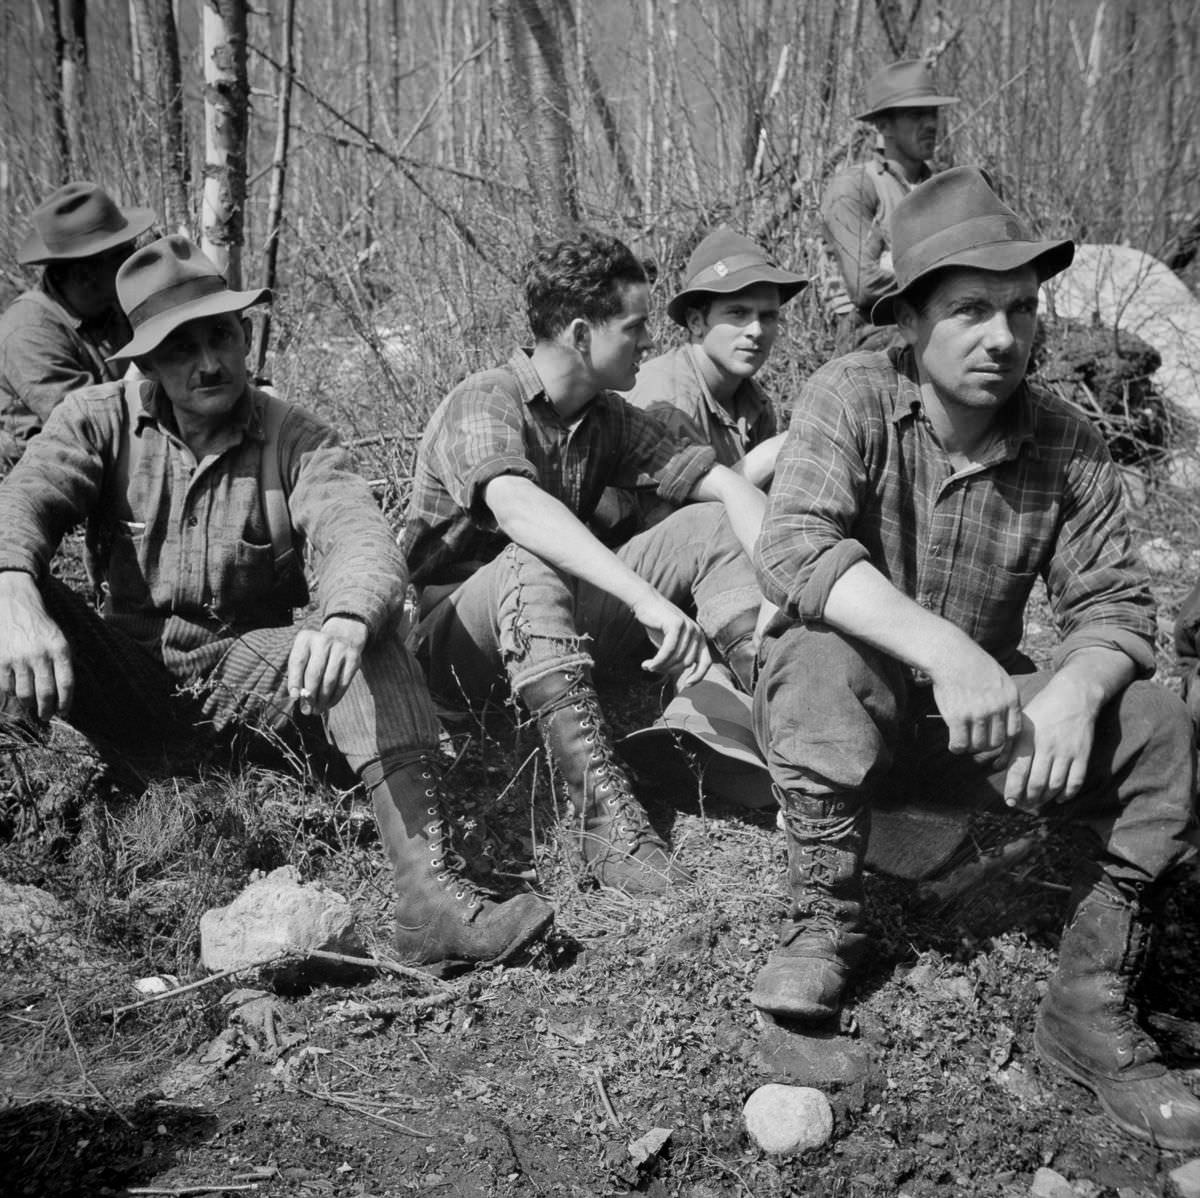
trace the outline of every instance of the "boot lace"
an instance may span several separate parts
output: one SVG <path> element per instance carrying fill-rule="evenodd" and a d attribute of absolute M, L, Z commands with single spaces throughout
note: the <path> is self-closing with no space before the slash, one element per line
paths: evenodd
<path fill-rule="evenodd" d="M 425 762 L 421 775 L 425 787 L 424 794 L 429 803 L 426 809 L 429 820 L 424 826 L 430 853 L 429 865 L 437 880 L 447 891 L 453 890 L 454 901 L 465 904 L 463 922 L 468 923 L 492 895 L 490 891 L 476 883 L 467 876 L 465 859 L 454 846 L 449 825 L 443 813 L 444 800 L 435 770 Z"/>
<path fill-rule="evenodd" d="M 587 774 L 594 775 L 594 792 L 608 815 L 617 834 L 623 838 L 633 853 L 644 843 L 661 847 L 662 841 L 654 831 L 640 802 L 634 797 L 629 779 L 624 769 L 615 759 L 604 726 L 603 717 L 590 693 L 575 704 L 590 752 Z"/>
<path fill-rule="evenodd" d="M 855 841 L 859 833 L 859 816 L 855 813 L 840 818 L 816 820 L 799 817 L 788 810 L 785 817 L 794 849 L 794 860 L 789 864 L 797 879 L 790 918 L 793 923 L 792 935 L 819 930 L 835 938 L 845 929 L 847 904 L 854 901 L 847 895 L 839 893 L 855 882 L 857 866 Z"/>

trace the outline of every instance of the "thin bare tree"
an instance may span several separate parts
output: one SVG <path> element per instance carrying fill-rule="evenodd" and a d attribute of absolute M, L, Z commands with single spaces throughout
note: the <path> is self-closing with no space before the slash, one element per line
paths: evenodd
<path fill-rule="evenodd" d="M 201 248 L 221 267 L 231 288 L 241 287 L 247 164 L 246 155 L 249 96 L 247 72 L 247 0 L 203 0 L 205 147 L 205 173 L 201 225 Z"/>
<path fill-rule="evenodd" d="M 158 155 L 158 171 L 162 182 L 164 219 L 169 230 L 186 233 L 190 230 L 191 214 L 189 201 L 191 173 L 184 120 L 183 85 L 173 0 L 130 0 L 136 43 L 135 61 L 146 65 L 141 77 L 151 82 L 142 112 L 155 129 Z"/>

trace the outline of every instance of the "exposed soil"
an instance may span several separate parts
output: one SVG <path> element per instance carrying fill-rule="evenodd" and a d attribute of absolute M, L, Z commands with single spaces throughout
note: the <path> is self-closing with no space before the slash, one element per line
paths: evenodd
<path fill-rule="evenodd" d="M 442 981 L 384 972 L 354 984 L 271 991 L 252 976 L 224 979 L 112 1018 L 111 1009 L 140 1001 L 132 981 L 153 973 L 198 981 L 196 917 L 205 905 L 229 900 L 254 869 L 291 861 L 352 899 L 371 947 L 386 952 L 390 884 L 359 794 L 310 779 L 259 771 L 147 792 L 156 802 L 190 814 L 177 828 L 146 829 L 146 808 L 70 739 L 6 753 L 0 877 L 50 888 L 78 914 L 72 938 L 7 945 L 0 997 L 4 1100 L 0 1113 L 0 1194 L 30 1196 L 233 1193 L 285 1196 L 510 1195 L 850 1196 L 1027 1195 L 1036 1168 L 1049 1163 L 1083 1195 L 1131 1197 L 1170 1194 L 1166 1173 L 1181 1162 L 1112 1131 L 1089 1093 L 1043 1069 L 1030 1044 L 1034 1010 L 1051 965 L 1076 843 L 1064 832 L 1048 836 L 1012 870 L 994 872 L 962 896 L 922 903 L 914 883 L 869 877 L 871 952 L 842 1030 L 871 1054 L 865 1085 L 833 1096 L 836 1132 L 829 1146 L 790 1160 L 766 1156 L 749 1142 L 740 1117 L 744 1099 L 768 1077 L 755 1059 L 765 1033 L 746 997 L 783 911 L 783 844 L 772 815 L 700 807 L 695 793 L 657 793 L 652 810 L 697 876 L 697 885 L 658 900 L 636 900 L 580 889 L 553 835 L 554 810 L 534 737 L 503 714 L 447 737 L 461 829 L 469 848 L 489 844 L 498 879 L 515 885 L 532 870 L 559 910 L 557 935 L 527 961 Z M 1168 907 L 1144 996 L 1176 1064 L 1200 1081 L 1198 970 L 1200 879 L 1184 880 Z M 619 731 L 645 722 L 659 695 L 651 684 L 604 696 Z M 1170 620 L 1195 565 L 1180 542 L 1186 565 L 1155 578 L 1163 613 L 1163 664 L 1168 663 Z M 989 847 L 1029 829 L 1002 820 L 980 820 L 975 833 Z M 1032 612 L 1028 641 L 1035 653 L 1048 642 L 1045 612 Z M 1159 508 L 1142 520 L 1160 538 L 1169 526 Z M 260 988 L 268 998 L 249 1006 L 239 988 Z M 670 1131 L 664 1143 L 636 1144 L 655 1128 Z"/>

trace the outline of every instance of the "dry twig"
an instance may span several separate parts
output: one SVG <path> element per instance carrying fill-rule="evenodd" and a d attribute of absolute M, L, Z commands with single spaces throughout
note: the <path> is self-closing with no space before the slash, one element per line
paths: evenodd
<path fill-rule="evenodd" d="M 299 1087 L 300 1092 L 329 1104 L 351 1112 L 384 1126 L 419 1138 L 430 1139 L 436 1138 L 433 1134 L 422 1132 L 396 1121 L 374 1113 L 360 1104 L 349 1100 L 338 1098 L 327 1091 L 323 1092 L 313 1090 L 303 1087 Z"/>
<path fill-rule="evenodd" d="M 135 1126 L 96 1085 L 89 1077 L 76 1041 L 72 1032 L 69 1019 L 64 1005 L 61 996 L 56 994 L 56 999 L 64 1024 L 65 1031 L 79 1068 L 82 1080 L 86 1088 L 90 1089 L 97 1097 L 101 1099 L 124 1124 L 131 1129 Z"/>
<path fill-rule="evenodd" d="M 292 953 L 284 953 L 257 963 L 224 970 L 194 982 L 183 985 L 125 1006 L 114 1008 L 108 1014 L 114 1020 L 131 1011 L 169 1000 L 185 993 L 192 992 L 234 975 L 279 964 L 298 954 Z"/>

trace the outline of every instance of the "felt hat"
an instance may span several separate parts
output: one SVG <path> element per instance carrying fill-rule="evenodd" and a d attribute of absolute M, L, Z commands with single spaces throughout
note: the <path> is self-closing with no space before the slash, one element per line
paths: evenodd
<path fill-rule="evenodd" d="M 199 318 L 239 311 L 271 298 L 267 288 L 244 291 L 231 291 L 216 265 L 188 238 L 177 234 L 159 239 L 136 251 L 120 268 L 116 281 L 118 299 L 134 332 L 133 338 L 109 359 L 131 359 L 150 352 L 180 325 Z"/>
<path fill-rule="evenodd" d="M 667 315 L 679 325 L 686 326 L 686 313 L 691 297 L 712 294 L 730 294 L 759 283 L 772 283 L 778 286 L 781 303 L 788 301 L 808 284 L 807 278 L 778 267 L 755 242 L 725 226 L 720 226 L 707 235 L 696 247 L 688 260 L 682 289 L 667 304 Z"/>
<path fill-rule="evenodd" d="M 759 808 L 775 804 L 768 773 L 753 732 L 752 699 L 736 687 L 723 666 L 713 666 L 702 680 L 677 692 L 654 724 L 630 733 L 617 745 L 623 757 L 640 772 L 679 774 L 679 766 L 689 766 L 699 771 L 701 784 L 709 794 L 746 807 Z"/>
<path fill-rule="evenodd" d="M 894 301 L 920 280 L 937 271 L 954 266 L 966 266 L 1000 273 L 1032 264 L 1041 283 L 1069 266 L 1075 253 L 1072 240 L 1036 240 L 1024 222 L 996 195 L 983 172 L 978 167 L 962 166 L 935 175 L 907 194 L 892 214 L 891 231 L 894 284 L 873 306 L 871 317 L 875 326 L 895 323 Z"/>
<path fill-rule="evenodd" d="M 18 250 L 17 261 L 23 265 L 87 258 L 133 241 L 153 225 L 156 216 L 152 210 L 140 208 L 121 209 L 105 191 L 92 181 L 78 181 L 65 184 L 34 209 L 31 218 L 33 227 Z"/>
<path fill-rule="evenodd" d="M 869 80 L 866 90 L 866 110 L 856 116 L 857 120 L 868 121 L 891 109 L 937 107 L 958 104 L 959 98 L 941 94 L 938 90 L 931 70 L 923 59 L 897 61 L 885 66 Z"/>

